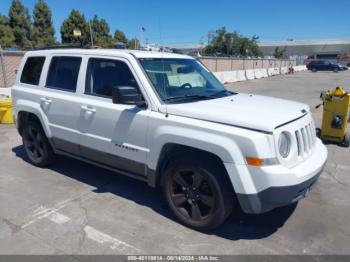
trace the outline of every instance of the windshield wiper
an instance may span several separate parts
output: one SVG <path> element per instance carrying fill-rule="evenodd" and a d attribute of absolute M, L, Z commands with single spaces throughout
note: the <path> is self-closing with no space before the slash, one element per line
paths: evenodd
<path fill-rule="evenodd" d="M 179 96 L 164 98 L 163 101 L 182 100 L 180 99 L 208 99 L 212 98 L 210 96 L 200 95 L 185 95 L 183 96 Z"/>
<path fill-rule="evenodd" d="M 227 93 L 231 94 L 235 94 L 227 90 L 222 90 L 211 94 L 210 97 L 213 97 L 218 95 Z"/>

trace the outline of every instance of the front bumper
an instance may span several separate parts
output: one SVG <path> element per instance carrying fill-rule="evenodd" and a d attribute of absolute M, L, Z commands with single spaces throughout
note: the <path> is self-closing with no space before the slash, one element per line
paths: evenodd
<path fill-rule="evenodd" d="M 260 192 L 256 194 L 237 194 L 238 200 L 243 211 L 247 213 L 257 214 L 267 212 L 275 208 L 288 205 L 294 203 L 307 196 L 310 191 L 314 186 L 323 170 L 324 166 L 315 176 L 302 183 L 296 185 L 280 187 L 271 187 Z"/>
<path fill-rule="evenodd" d="M 243 211 L 247 213 L 263 213 L 278 207 L 287 205 L 296 202 L 305 197 L 306 197 L 317 181 L 325 166 L 328 154 L 326 148 L 318 138 L 312 154 L 306 161 L 292 168 L 287 168 L 279 165 L 275 166 L 269 166 L 260 168 L 256 167 L 248 167 L 252 187 L 249 188 L 250 192 L 246 190 L 238 192 L 236 191 L 237 197 Z"/>

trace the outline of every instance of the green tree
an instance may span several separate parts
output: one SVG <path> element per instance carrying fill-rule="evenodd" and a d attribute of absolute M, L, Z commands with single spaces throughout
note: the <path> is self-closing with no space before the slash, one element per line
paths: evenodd
<path fill-rule="evenodd" d="M 138 38 L 135 37 L 135 38 L 130 39 L 127 44 L 127 48 L 130 49 L 136 49 L 140 46 L 140 42 Z"/>
<path fill-rule="evenodd" d="M 100 19 L 95 15 L 93 19 L 90 21 L 94 44 L 94 45 L 102 47 L 110 47 L 113 45 L 113 41 L 111 36 L 110 33 L 110 29 L 108 24 L 105 19 Z"/>
<path fill-rule="evenodd" d="M 221 28 L 217 29 L 214 33 L 210 32 L 210 38 L 209 43 L 204 50 L 204 54 L 209 55 L 217 55 L 242 56 L 244 57 L 249 56 L 253 56 L 257 57 L 263 55 L 258 45 L 258 37 L 254 36 L 251 38 L 244 37 L 237 32 L 227 32 L 226 27 Z"/>
<path fill-rule="evenodd" d="M 279 47 L 276 47 L 274 51 L 273 56 L 277 59 L 281 59 L 285 57 L 286 50 L 285 48 L 283 49 Z"/>
<path fill-rule="evenodd" d="M 255 35 L 250 39 L 250 42 L 249 49 L 252 55 L 253 56 L 258 57 L 262 57 L 263 55 L 263 53 L 260 48 L 258 44 L 259 40 L 259 37 Z"/>
<path fill-rule="evenodd" d="M 34 9 L 33 14 L 34 20 L 33 24 L 32 39 L 34 45 L 37 46 L 47 46 L 55 44 L 55 31 L 52 22 L 52 15 L 51 11 L 48 6 L 44 0 L 39 0 L 35 6 Z"/>
<path fill-rule="evenodd" d="M 124 32 L 119 30 L 116 30 L 114 34 L 114 38 L 115 42 L 120 42 L 126 44 L 128 43 L 128 40 Z"/>
<path fill-rule="evenodd" d="M 9 22 L 7 17 L 2 15 L 0 15 L 0 45 L 4 48 L 9 48 L 14 47 L 16 46 L 15 42 L 15 38 L 11 27 L 9 26 Z"/>
<path fill-rule="evenodd" d="M 60 29 L 61 35 L 62 43 L 67 44 L 76 44 L 85 45 L 89 43 L 90 41 L 90 35 L 88 23 L 87 23 L 85 18 L 84 15 L 80 14 L 80 12 L 74 9 L 71 12 L 69 17 L 65 20 L 64 20 L 62 25 Z M 74 35 L 74 30 L 76 30 L 80 31 L 81 35 L 80 36 Z"/>
<path fill-rule="evenodd" d="M 16 45 L 18 47 L 24 49 L 32 48 L 32 44 L 30 39 L 31 31 L 31 22 L 30 17 L 28 13 L 28 9 L 24 7 L 22 3 L 18 0 L 13 0 L 11 6 L 9 10 L 9 24 L 13 31 L 14 36 Z"/>

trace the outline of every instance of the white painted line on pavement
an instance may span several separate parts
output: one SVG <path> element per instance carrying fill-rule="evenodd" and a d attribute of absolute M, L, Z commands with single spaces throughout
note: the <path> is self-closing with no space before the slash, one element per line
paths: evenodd
<path fill-rule="evenodd" d="M 47 218 L 56 223 L 61 224 L 69 221 L 71 219 L 57 212 L 57 211 L 65 207 L 65 205 L 72 200 L 67 200 L 58 204 L 53 208 L 47 208 L 41 205 L 34 210 L 34 215 L 33 213 L 32 219 L 22 225 L 21 228 L 25 228 L 34 223 L 44 218 Z"/>
<path fill-rule="evenodd" d="M 61 225 L 71 220 L 70 218 L 62 214 L 57 212 L 54 212 L 48 216 L 48 219 L 57 224 Z"/>
<path fill-rule="evenodd" d="M 127 243 L 113 237 L 96 229 L 88 225 L 84 227 L 84 231 L 85 231 L 87 237 L 92 240 L 102 244 L 104 243 L 108 243 L 109 244 L 111 249 L 122 251 L 125 251 L 125 249 L 131 249 L 135 251 L 140 251 L 140 250 L 133 246 Z"/>

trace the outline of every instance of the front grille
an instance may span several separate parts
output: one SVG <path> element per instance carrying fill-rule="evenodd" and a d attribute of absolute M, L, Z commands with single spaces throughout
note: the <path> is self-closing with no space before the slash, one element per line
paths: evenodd
<path fill-rule="evenodd" d="M 295 131 L 295 135 L 297 143 L 298 151 L 298 156 L 305 156 L 311 153 L 311 152 L 316 140 L 316 134 L 315 127 L 313 122 L 310 122 L 310 123 Z"/>

